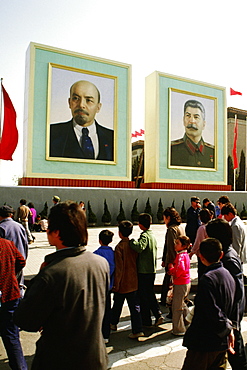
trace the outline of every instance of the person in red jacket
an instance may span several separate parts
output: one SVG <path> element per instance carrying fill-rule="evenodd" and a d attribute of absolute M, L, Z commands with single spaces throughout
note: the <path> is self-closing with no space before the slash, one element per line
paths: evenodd
<path fill-rule="evenodd" d="M 19 329 L 13 321 L 13 314 L 16 308 L 18 307 L 20 299 L 20 291 L 17 276 L 21 271 L 25 265 L 25 259 L 15 246 L 13 242 L 2 238 L 0 238 L 0 286 L 1 296 L 0 319 L 0 333 L 9 361 L 10 368 L 14 370 L 19 369 L 24 370 L 28 369 L 23 353 L 19 337 Z"/>
<path fill-rule="evenodd" d="M 185 325 L 184 319 L 188 313 L 188 309 L 186 304 L 183 300 L 188 296 L 190 289 L 190 259 L 187 250 L 190 245 L 190 239 L 186 236 L 181 236 L 176 239 L 174 248 L 177 254 L 173 264 L 172 263 L 168 265 L 168 272 L 173 278 L 173 291 L 172 310 L 172 314 L 173 334 L 179 336 L 184 335 L 186 330 Z"/>

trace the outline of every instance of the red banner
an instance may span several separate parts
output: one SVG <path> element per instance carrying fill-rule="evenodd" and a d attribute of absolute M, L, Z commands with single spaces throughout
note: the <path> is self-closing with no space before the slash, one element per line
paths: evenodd
<path fill-rule="evenodd" d="M 12 156 L 16 148 L 18 141 L 18 133 L 16 125 L 16 113 L 8 94 L 2 84 L 3 103 L 3 107 L 2 111 L 4 111 L 3 127 L 2 134 L 0 141 L 0 159 L 7 160 L 12 160 Z"/>
<path fill-rule="evenodd" d="M 234 90 L 231 88 L 230 89 L 230 95 L 242 95 L 242 93 Z"/>

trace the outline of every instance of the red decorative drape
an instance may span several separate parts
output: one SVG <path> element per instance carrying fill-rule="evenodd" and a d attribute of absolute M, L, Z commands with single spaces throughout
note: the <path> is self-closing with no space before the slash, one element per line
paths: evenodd
<path fill-rule="evenodd" d="M 18 141 L 18 131 L 16 125 L 16 113 L 8 94 L 2 84 L 3 103 L 3 107 L 2 112 L 4 112 L 3 125 L 2 135 L 0 141 L 0 159 L 7 160 L 12 160 L 12 156 L 16 148 Z"/>

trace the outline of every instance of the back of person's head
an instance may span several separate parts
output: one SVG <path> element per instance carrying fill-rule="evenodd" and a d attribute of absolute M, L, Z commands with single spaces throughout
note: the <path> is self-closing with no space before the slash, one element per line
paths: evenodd
<path fill-rule="evenodd" d="M 173 207 L 168 207 L 164 210 L 163 214 L 166 218 L 170 217 L 170 221 L 168 226 L 175 225 L 179 225 L 181 222 L 181 218 L 179 214 L 175 208 Z"/>
<path fill-rule="evenodd" d="M 114 234 L 114 233 L 109 230 L 105 229 L 107 230 L 102 230 L 99 234 L 99 239 L 102 243 L 102 244 L 107 246 L 110 242 L 111 244 Z"/>
<path fill-rule="evenodd" d="M 25 205 L 26 203 L 26 199 L 21 199 L 20 202 L 21 205 Z"/>
<path fill-rule="evenodd" d="M 127 220 L 123 220 L 125 221 L 121 221 L 119 225 L 118 224 L 119 232 L 123 235 L 121 236 L 127 237 L 131 234 L 133 230 L 133 226 L 132 222 L 131 222 Z"/>
<path fill-rule="evenodd" d="M 230 203 L 226 203 L 226 205 L 225 203 L 221 210 L 221 214 L 224 215 L 229 215 L 227 214 L 232 213 L 234 216 L 237 215 L 237 212 L 234 206 Z"/>
<path fill-rule="evenodd" d="M 88 236 L 86 218 L 84 213 L 79 205 L 73 201 L 67 201 L 56 204 L 58 205 L 51 208 L 50 213 L 48 217 L 48 233 L 55 231 L 59 231 L 59 236 L 62 241 L 63 245 L 69 247 L 75 247 L 79 245 L 87 245 Z"/>
<path fill-rule="evenodd" d="M 34 204 L 31 202 L 29 202 L 28 205 L 29 208 L 34 208 Z"/>
<path fill-rule="evenodd" d="M 60 197 L 58 196 L 53 196 L 52 200 L 57 203 L 58 202 L 60 202 Z"/>
<path fill-rule="evenodd" d="M 217 202 L 223 204 L 230 203 L 230 200 L 228 196 L 224 195 L 220 197 Z"/>
<path fill-rule="evenodd" d="M 202 241 L 200 245 L 200 253 L 210 264 L 213 263 L 218 262 L 221 257 L 222 251 L 222 246 L 219 240 L 214 238 L 207 238 Z"/>
<path fill-rule="evenodd" d="M 150 214 L 146 213 L 141 213 L 139 216 L 138 220 L 139 224 L 140 224 L 145 227 L 143 228 L 149 229 L 152 222 L 152 218 Z"/>
<path fill-rule="evenodd" d="M 203 205 L 210 202 L 209 198 L 204 198 L 203 201 Z"/>
<path fill-rule="evenodd" d="M 207 224 L 211 219 L 211 212 L 207 209 L 203 208 L 205 209 L 201 209 L 199 213 L 199 217 L 201 221 L 205 224 Z"/>
<path fill-rule="evenodd" d="M 11 217 L 14 213 L 14 209 L 11 207 L 7 205 L 3 205 L 5 206 L 1 206 L 0 209 L 0 216 L 4 218 Z"/>
<path fill-rule="evenodd" d="M 179 240 L 184 248 L 185 249 L 189 249 L 190 245 L 190 238 L 187 236 L 179 236 L 177 239 Z"/>
<path fill-rule="evenodd" d="M 216 218 L 208 222 L 206 226 L 206 231 L 208 236 L 212 238 L 218 239 L 221 242 L 223 250 L 226 251 L 232 243 L 232 231 L 231 227 L 228 222 L 223 219 Z"/>
<path fill-rule="evenodd" d="M 191 197 L 191 202 L 200 202 L 200 198 L 196 196 L 192 196 L 194 197 Z"/>

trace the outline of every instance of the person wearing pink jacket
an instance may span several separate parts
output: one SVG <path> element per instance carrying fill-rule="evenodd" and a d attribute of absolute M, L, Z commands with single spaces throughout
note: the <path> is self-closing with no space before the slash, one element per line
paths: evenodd
<path fill-rule="evenodd" d="M 191 284 L 190 281 L 190 261 L 189 254 L 186 252 L 190 245 L 190 239 L 186 236 L 181 236 L 176 239 L 174 248 L 177 253 L 175 258 L 174 263 L 169 264 L 168 268 L 168 272 L 173 278 L 173 289 L 172 312 L 172 319 L 173 329 L 172 333 L 175 335 L 181 336 L 185 334 L 186 329 L 185 324 L 185 318 L 189 312 L 184 300 L 188 296 L 190 289 Z"/>

